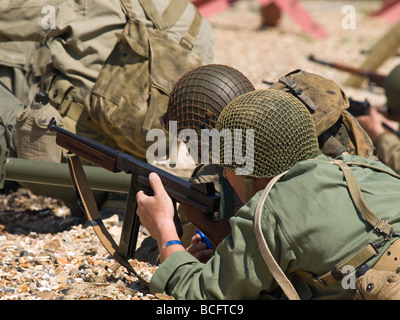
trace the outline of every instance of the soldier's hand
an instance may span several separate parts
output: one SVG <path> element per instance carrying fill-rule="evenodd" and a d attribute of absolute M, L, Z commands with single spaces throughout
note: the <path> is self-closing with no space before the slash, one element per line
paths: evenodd
<path fill-rule="evenodd" d="M 173 219 L 174 215 L 174 209 L 172 201 L 165 189 L 159 176 L 155 173 L 150 173 L 149 178 L 150 184 L 154 192 L 154 196 L 148 196 L 143 191 L 139 191 L 136 196 L 137 202 L 137 213 L 141 222 L 155 239 L 160 242 L 164 240 L 168 241 L 172 239 L 180 239 L 176 234 L 176 230 Z"/>
<path fill-rule="evenodd" d="M 379 136 L 388 131 L 384 128 L 383 123 L 384 123 L 390 127 L 392 127 L 396 130 L 391 122 L 380 113 L 374 108 L 370 108 L 370 112 L 369 115 L 361 116 L 360 116 L 356 118 L 357 120 L 366 132 L 370 137 L 374 144 L 377 140 Z"/>
<path fill-rule="evenodd" d="M 200 261 L 200 262 L 205 263 L 209 260 L 213 253 L 213 249 L 207 249 L 207 247 L 205 243 L 201 242 L 201 238 L 199 234 L 195 234 L 192 238 L 191 241 L 191 245 L 185 250 L 190 253 L 194 256 L 194 257 Z"/>

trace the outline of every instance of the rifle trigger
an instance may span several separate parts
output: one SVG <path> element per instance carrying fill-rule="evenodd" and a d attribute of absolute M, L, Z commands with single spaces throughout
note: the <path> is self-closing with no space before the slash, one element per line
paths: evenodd
<path fill-rule="evenodd" d="M 174 214 L 174 218 L 173 218 L 176 230 L 179 237 L 180 238 L 181 238 L 183 234 L 183 230 L 182 223 L 180 219 L 177 207 L 177 203 L 173 198 Z"/>

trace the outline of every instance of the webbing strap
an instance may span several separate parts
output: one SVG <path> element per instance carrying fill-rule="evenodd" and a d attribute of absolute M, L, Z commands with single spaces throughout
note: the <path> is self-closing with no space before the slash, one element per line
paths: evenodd
<path fill-rule="evenodd" d="M 280 77 L 279 81 L 286 85 L 288 89 L 300 99 L 303 103 L 311 109 L 313 110 L 317 109 L 317 108 L 316 104 L 312 101 L 312 99 L 307 96 L 303 90 L 299 85 L 300 78 L 303 73 L 301 72 L 300 71 L 294 81 L 292 81 L 286 76 Z M 298 71 L 300 70 L 297 70 L 291 73 L 291 74 Z"/>
<path fill-rule="evenodd" d="M 162 31 L 166 30 L 166 27 L 163 20 L 161 18 L 152 0 L 138 0 L 138 1 L 142 7 L 145 12 L 147 16 L 154 24 L 158 30 Z"/>
<path fill-rule="evenodd" d="M 138 0 L 148 18 L 152 21 L 157 29 L 162 32 L 167 32 L 171 27 L 175 25 L 187 7 L 189 2 L 185 0 L 171 0 L 167 7 L 164 11 L 161 16 L 159 14 L 152 0 Z M 202 16 L 197 8 L 195 8 L 195 15 L 191 24 L 185 35 L 181 38 L 180 43 L 181 46 L 188 50 L 192 49 L 196 38 L 200 30 L 202 22 Z M 128 16 L 134 16 L 133 9 L 130 0 L 121 0 L 122 5 Z"/>
<path fill-rule="evenodd" d="M 396 178 L 400 179 L 400 175 L 397 174 L 389 170 L 384 169 L 376 166 L 360 162 L 354 162 L 350 161 L 345 163 L 347 163 L 347 165 L 356 165 L 365 167 L 378 171 L 389 174 L 390 175 Z"/>
<path fill-rule="evenodd" d="M 268 184 L 264 190 L 258 203 L 255 214 L 254 223 L 255 233 L 258 245 L 263 258 L 274 278 L 282 289 L 288 299 L 293 300 L 301 300 L 292 284 L 286 276 L 274 258 L 272 254 L 269 249 L 268 245 L 265 240 L 262 230 L 261 225 L 261 221 L 262 211 L 263 205 L 270 191 L 274 185 L 286 172 L 284 172 L 279 175 L 273 178 Z"/>
<path fill-rule="evenodd" d="M 121 5 L 122 5 L 123 10 L 125 14 L 125 15 L 131 18 L 135 15 L 134 14 L 132 6 L 131 0 L 120 0 Z"/>
<path fill-rule="evenodd" d="M 189 2 L 185 0 L 170 0 L 170 2 L 160 17 L 157 9 L 152 0 L 138 0 L 140 4 L 145 12 L 148 18 L 153 22 L 157 29 L 164 32 L 168 31 L 171 27 L 175 25 L 185 10 Z"/>
<path fill-rule="evenodd" d="M 164 23 L 166 30 L 168 30 L 177 23 L 177 22 L 187 7 L 189 3 L 189 2 L 185 0 L 170 0 L 169 4 L 162 14 L 162 19 Z"/>
<path fill-rule="evenodd" d="M 254 178 L 249 176 L 245 176 L 245 199 L 247 203 L 252 197 L 253 195 L 253 190 Z"/>
<path fill-rule="evenodd" d="M 383 233 L 389 237 L 392 232 L 392 226 L 386 221 L 382 219 L 377 217 L 373 211 L 368 207 L 363 198 L 359 186 L 355 177 L 353 173 L 347 163 L 342 160 L 333 160 L 332 163 L 338 166 L 342 171 L 346 180 L 350 194 L 355 205 L 360 212 L 364 219 L 372 225 L 374 229 L 381 233 Z"/>
<path fill-rule="evenodd" d="M 80 200 L 81 200 L 85 210 L 84 210 L 94 230 L 100 241 L 112 257 L 136 276 L 142 284 L 148 287 L 149 286 L 149 282 L 143 279 L 136 271 L 129 262 L 128 260 L 118 254 L 118 246 L 117 244 L 103 223 L 99 213 L 95 199 L 92 193 L 80 160 L 78 156 L 67 152 L 67 157 L 70 173 L 75 187 L 79 194 Z"/>
<path fill-rule="evenodd" d="M 361 214 L 372 226 L 376 230 L 384 234 L 388 237 L 391 237 L 392 233 L 392 226 L 386 221 L 376 216 L 368 207 L 362 197 L 360 189 L 355 177 L 350 168 L 349 165 L 356 165 L 365 167 L 388 174 L 392 176 L 400 179 L 399 175 L 391 171 L 372 165 L 359 162 L 345 162 L 342 160 L 333 160 L 328 162 L 330 163 L 339 166 L 343 173 L 351 196 L 354 203 Z M 350 265 L 357 268 L 378 254 L 377 250 L 373 244 L 369 243 L 369 244 L 335 269 L 320 276 L 314 277 L 310 273 L 302 271 L 297 272 L 300 276 L 312 280 L 320 285 L 325 286 L 338 282 L 341 278 L 340 272 L 344 265 Z M 318 159 L 310 159 L 310 160 L 326 162 Z"/>
<path fill-rule="evenodd" d="M 195 15 L 191 25 L 188 30 L 184 37 L 183 36 L 179 44 L 183 47 L 189 50 L 191 50 L 193 47 L 195 39 L 200 31 L 201 26 L 202 22 L 202 17 L 198 9 L 196 7 L 195 14 Z"/>
<path fill-rule="evenodd" d="M 309 273 L 305 272 L 296 272 L 301 276 L 312 280 L 316 283 L 321 286 L 327 286 L 335 283 L 341 280 L 343 277 L 341 272 L 343 267 L 347 265 L 351 265 L 356 269 L 362 265 L 373 257 L 377 255 L 377 251 L 373 245 L 369 243 L 368 245 L 354 255 L 349 259 L 333 270 L 326 273 L 320 276 L 314 277 Z"/>

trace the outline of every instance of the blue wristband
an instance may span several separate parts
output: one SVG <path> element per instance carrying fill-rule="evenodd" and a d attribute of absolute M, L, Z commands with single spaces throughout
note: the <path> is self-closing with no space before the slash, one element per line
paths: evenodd
<path fill-rule="evenodd" d="M 200 236 L 201 237 L 201 241 L 206 244 L 206 248 L 208 249 L 213 248 L 213 246 L 209 239 L 199 230 L 197 230 L 197 232 Z"/>
<path fill-rule="evenodd" d="M 171 240 L 167 242 L 162 246 L 166 248 L 172 245 L 178 245 L 176 244 L 183 245 L 181 241 L 179 240 Z"/>

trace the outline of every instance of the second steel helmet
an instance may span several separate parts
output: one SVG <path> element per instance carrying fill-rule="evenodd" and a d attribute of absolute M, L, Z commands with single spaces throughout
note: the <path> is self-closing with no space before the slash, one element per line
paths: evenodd
<path fill-rule="evenodd" d="M 236 69 L 226 65 L 216 64 L 210 64 L 198 67 L 187 73 L 178 80 L 170 94 L 168 106 L 166 113 L 162 116 L 161 120 L 168 131 L 169 127 L 169 121 L 176 121 L 178 132 L 184 129 L 195 129 L 199 134 L 201 129 L 206 128 L 210 129 L 214 128 L 219 115 L 223 108 L 231 101 L 237 97 L 248 92 L 255 90 L 253 85 L 248 78 Z"/>

